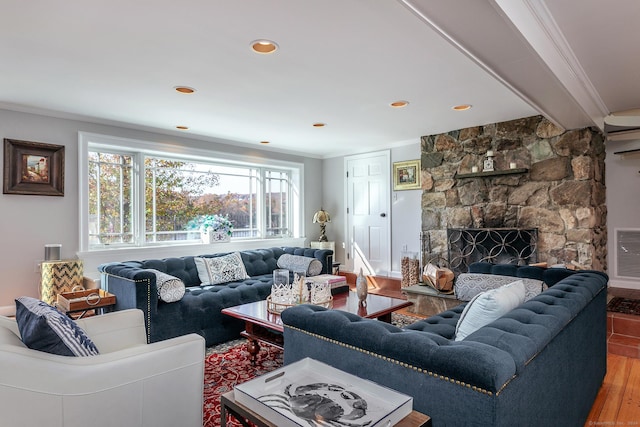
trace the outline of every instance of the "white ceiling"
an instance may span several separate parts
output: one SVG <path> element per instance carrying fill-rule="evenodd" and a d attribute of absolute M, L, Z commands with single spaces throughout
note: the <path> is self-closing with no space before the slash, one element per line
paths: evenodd
<path fill-rule="evenodd" d="M 596 125 L 602 128 L 607 114 L 640 107 L 640 31 L 635 27 L 640 16 L 639 0 L 321 0 L 241 0 L 0 0 L 0 108 L 54 115 L 258 148 L 260 141 L 270 141 L 269 150 L 298 153 L 320 158 L 374 150 L 416 141 L 420 136 L 542 113 L 565 129 Z M 251 41 L 265 38 L 277 42 L 280 48 L 272 55 L 257 55 L 250 50 Z M 181 95 L 172 89 L 181 84 L 197 89 L 195 94 Z M 409 106 L 396 110 L 388 105 L 395 100 L 409 100 Z M 456 113 L 450 107 L 467 102 L 473 109 Z M 190 126 L 188 131 L 176 131 L 176 125 Z M 327 123 L 324 128 L 313 128 L 315 122 Z"/>

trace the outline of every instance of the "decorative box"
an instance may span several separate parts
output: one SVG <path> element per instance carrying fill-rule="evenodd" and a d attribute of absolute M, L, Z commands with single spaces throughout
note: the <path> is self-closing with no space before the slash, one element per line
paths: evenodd
<path fill-rule="evenodd" d="M 393 426 L 412 412 L 413 398 L 409 396 L 341 371 L 328 365 L 309 358 L 306 358 L 234 387 L 235 400 L 279 427 L 319 425 L 355 425 L 372 427 Z"/>
<path fill-rule="evenodd" d="M 116 303 L 116 296 L 102 289 L 89 289 L 58 294 L 57 299 L 57 307 L 64 312 L 71 312 L 83 310 L 88 310 L 109 305 L 112 305 Z"/>

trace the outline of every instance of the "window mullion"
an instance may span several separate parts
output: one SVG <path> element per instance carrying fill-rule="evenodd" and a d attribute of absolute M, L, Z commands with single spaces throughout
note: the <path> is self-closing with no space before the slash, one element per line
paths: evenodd
<path fill-rule="evenodd" d="M 152 241 L 157 243 L 157 190 L 156 186 L 157 182 L 157 168 L 153 166 L 152 171 L 151 193 L 152 209 Z M 146 221 L 145 226 L 146 228 Z"/>
<path fill-rule="evenodd" d="M 136 239 L 136 246 L 144 246 L 146 241 L 145 234 L 145 181 L 144 177 L 145 171 L 144 160 L 145 162 L 145 156 L 141 154 L 135 154 L 135 163 L 134 174 L 135 182 L 133 199 L 137 201 L 135 208 L 135 216 L 134 227 Z"/>

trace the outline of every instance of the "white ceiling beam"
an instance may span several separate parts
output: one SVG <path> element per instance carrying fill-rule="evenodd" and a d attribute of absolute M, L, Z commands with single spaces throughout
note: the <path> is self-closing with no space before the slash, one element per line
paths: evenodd
<path fill-rule="evenodd" d="M 604 129 L 604 118 L 610 113 L 602 99 L 587 75 L 546 5 L 544 0 L 494 0 L 545 63 L 552 71 L 566 89 L 599 129 Z"/>

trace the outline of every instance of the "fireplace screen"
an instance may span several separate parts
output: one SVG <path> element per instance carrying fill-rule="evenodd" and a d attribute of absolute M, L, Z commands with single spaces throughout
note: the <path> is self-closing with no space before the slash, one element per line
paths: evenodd
<path fill-rule="evenodd" d="M 486 228 L 484 229 L 447 229 L 449 267 L 456 275 L 467 272 L 469 264 L 482 261 L 498 264 L 513 264 L 524 265 L 537 262 L 537 229 L 499 228 Z"/>

